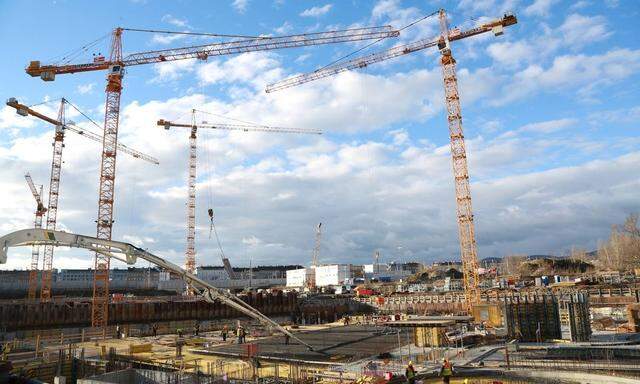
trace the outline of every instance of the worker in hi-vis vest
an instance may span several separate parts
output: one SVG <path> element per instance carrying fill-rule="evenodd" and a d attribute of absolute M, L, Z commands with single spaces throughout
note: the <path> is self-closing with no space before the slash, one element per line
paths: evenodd
<path fill-rule="evenodd" d="M 450 379 L 453 374 L 453 365 L 445 358 L 444 360 L 443 358 L 443 363 L 441 369 L 440 374 L 443 378 L 443 382 L 445 383 L 449 383 Z"/>
<path fill-rule="evenodd" d="M 412 362 L 409 362 L 407 367 L 405 371 L 405 376 L 409 384 L 414 384 L 415 382 L 416 373 L 414 368 Z"/>

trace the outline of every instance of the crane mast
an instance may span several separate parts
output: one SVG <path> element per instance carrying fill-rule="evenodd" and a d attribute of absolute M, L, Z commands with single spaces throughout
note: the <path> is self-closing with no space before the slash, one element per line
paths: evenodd
<path fill-rule="evenodd" d="M 185 270 L 193 275 L 195 271 L 195 219 L 196 195 L 196 172 L 197 150 L 196 135 L 197 131 L 196 120 L 196 112 L 194 108 L 192 111 L 192 125 L 189 140 L 189 152 L 188 175 L 188 191 L 187 214 L 187 245 L 185 259 Z M 192 292 L 189 288 L 186 292 Z"/>
<path fill-rule="evenodd" d="M 109 61 L 78 64 L 43 65 L 38 61 L 31 61 L 25 71 L 32 77 L 38 76 L 44 81 L 54 81 L 57 74 L 69 74 L 92 71 L 107 70 L 107 78 L 102 160 L 101 165 L 97 225 L 97 238 L 110 240 L 113 226 L 113 212 L 116 170 L 116 151 L 122 83 L 125 67 L 129 66 L 165 62 L 192 58 L 206 60 L 211 56 L 215 56 L 326 44 L 397 37 L 400 33 L 389 26 L 358 28 L 344 30 L 275 37 L 263 37 L 211 44 L 135 53 L 122 57 L 122 33 L 125 29 L 117 27 L 112 34 Z M 94 279 L 92 309 L 92 327 L 102 327 L 107 325 L 108 317 L 109 287 L 109 275 L 110 259 L 103 253 L 97 252 L 94 261 Z"/>
<path fill-rule="evenodd" d="M 60 182 L 62 162 L 62 155 L 64 146 L 64 139 L 65 133 L 63 128 L 65 120 L 65 99 L 61 99 L 54 136 L 52 161 L 50 178 L 49 195 L 46 225 L 47 230 L 56 230 Z M 45 245 L 43 257 L 42 282 L 41 293 L 41 301 L 45 302 L 51 300 L 51 292 L 54 248 L 52 245 Z"/>
<path fill-rule="evenodd" d="M 366 67 L 371 64 L 377 63 L 431 47 L 437 46 L 441 54 L 440 62 L 442 67 L 447 117 L 449 132 L 456 198 L 456 214 L 458 227 L 461 257 L 463 266 L 463 281 L 467 308 L 470 312 L 473 304 L 479 302 L 477 249 L 471 199 L 468 168 L 463 129 L 460 101 L 455 67 L 456 62 L 451 53 L 450 42 L 493 31 L 495 36 L 503 35 L 504 27 L 517 24 L 515 15 L 505 14 L 502 18 L 483 23 L 473 28 L 463 31 L 457 28 L 449 30 L 446 13 L 442 8 L 438 13 L 441 33 L 437 38 L 420 40 L 325 67 L 313 72 L 291 77 L 267 86 L 265 92 L 271 92 L 292 87 L 350 70 Z"/>
<path fill-rule="evenodd" d="M 467 160 L 462 122 L 461 108 L 456 75 L 456 62 L 452 55 L 448 38 L 449 32 L 445 10 L 440 10 L 439 17 L 441 32 L 444 41 L 439 43 L 443 76 L 448 125 L 450 136 L 450 142 L 456 199 L 456 210 L 463 274 L 463 282 L 467 309 L 471 312 L 471 305 L 479 303 L 478 278 L 478 261 L 471 198 Z"/>
<path fill-rule="evenodd" d="M 41 198 L 43 193 L 43 185 L 39 185 L 39 191 L 36 187 L 29 173 L 25 173 L 25 178 L 32 194 L 37 204 L 35 213 L 34 228 L 42 229 L 42 220 L 43 216 L 47 210 L 44 205 Z M 39 254 L 40 246 L 35 243 L 32 247 L 32 254 L 28 280 L 28 299 L 36 299 L 36 297 L 38 286 L 38 272 Z"/>
<path fill-rule="evenodd" d="M 187 221 L 187 231 L 185 259 L 185 270 L 190 273 L 194 273 L 196 264 L 195 257 L 196 253 L 195 248 L 195 229 L 196 187 L 197 165 L 197 129 L 202 128 L 249 132 L 247 131 L 270 132 L 288 133 L 309 134 L 321 134 L 322 132 L 318 130 L 314 130 L 295 128 L 276 127 L 264 125 L 244 124 L 209 123 L 203 122 L 197 125 L 196 118 L 196 114 L 197 110 L 193 108 L 191 124 L 178 123 L 162 119 L 157 121 L 157 125 L 163 127 L 168 131 L 171 127 L 190 128 L 189 145 L 188 176 Z M 235 274 L 228 259 L 223 256 L 223 264 L 228 274 L 230 279 L 235 279 Z M 187 294 L 192 294 L 193 290 L 187 285 Z M 213 212 L 210 207 L 209 214 L 213 221 Z"/>
<path fill-rule="evenodd" d="M 121 40 L 122 28 L 116 28 L 113 33 L 110 52 L 110 65 L 107 76 L 105 114 L 103 136 L 103 146 L 101 160 L 101 170 L 100 175 L 96 238 L 106 240 L 111 240 L 113 221 L 113 210 L 115 189 L 116 151 L 123 72 L 122 59 L 122 44 Z M 109 279 L 110 257 L 102 253 L 96 252 L 94 260 L 94 276 L 92 308 L 92 327 L 103 327 L 107 326 L 109 295 Z"/>

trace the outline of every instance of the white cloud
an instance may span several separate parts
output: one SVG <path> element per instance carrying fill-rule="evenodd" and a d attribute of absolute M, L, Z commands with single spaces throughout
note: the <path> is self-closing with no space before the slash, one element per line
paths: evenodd
<path fill-rule="evenodd" d="M 26 117 L 17 114 L 15 109 L 8 106 L 3 106 L 0 112 L 0 130 L 6 129 L 10 129 L 15 130 L 21 128 L 29 128 L 35 126 L 35 121 Z"/>
<path fill-rule="evenodd" d="M 425 16 L 424 11 L 416 7 L 402 7 L 402 3 L 398 0 L 381 0 L 377 2 L 372 10 L 370 24 L 375 25 L 390 25 L 396 28 L 401 28 Z M 437 35 L 439 30 L 439 26 L 437 17 L 432 17 L 416 24 L 412 27 L 402 31 L 399 39 L 405 42 L 412 41 L 418 38 L 426 38 Z"/>
<path fill-rule="evenodd" d="M 576 10 L 585 8 L 591 5 L 591 2 L 585 0 L 581 0 L 572 4 L 570 8 L 572 10 Z"/>
<path fill-rule="evenodd" d="M 232 5 L 232 6 L 237 12 L 242 14 L 242 13 L 246 12 L 249 2 L 249 0 L 233 0 Z"/>
<path fill-rule="evenodd" d="M 521 127 L 519 130 L 521 132 L 542 133 L 543 134 L 555 132 L 567 128 L 576 124 L 579 120 L 572 118 L 564 118 L 560 119 L 547 121 L 527 124 Z"/>
<path fill-rule="evenodd" d="M 298 56 L 295 60 L 296 63 L 302 63 L 304 62 L 311 57 L 311 54 L 307 54 L 302 54 Z"/>
<path fill-rule="evenodd" d="M 319 17 L 326 14 L 330 11 L 333 6 L 334 5 L 329 3 L 322 6 L 315 6 L 311 8 L 305 9 L 302 13 L 301 11 L 300 16 L 305 17 Z"/>
<path fill-rule="evenodd" d="M 326 262 L 341 261 L 360 262 L 368 260 L 373 249 L 382 249 L 383 259 L 456 259 L 459 253 L 456 233 L 455 208 L 448 143 L 438 147 L 414 142 L 401 128 L 377 141 L 338 142 L 333 137 L 199 131 L 199 178 L 197 192 L 197 240 L 198 264 L 218 264 L 217 246 L 208 239 L 208 206 L 216 210 L 216 225 L 227 254 L 235 265 L 269 263 L 276 260 L 301 263 L 313 248 L 313 226 L 320 221 L 326 224 L 322 257 Z M 121 141 L 157 156 L 163 165 L 156 167 L 119 155 L 114 237 L 145 245 L 153 252 L 181 264 L 184 245 L 184 213 L 188 130 L 163 130 L 152 122 L 160 118 L 176 119 L 194 107 L 238 118 L 287 126 L 330 128 L 336 131 L 375 129 L 392 126 L 408 118 L 423 121 L 441 110 L 441 106 L 429 106 L 429 100 L 441 100 L 441 94 L 425 95 L 425 89 L 441 89 L 440 71 L 436 68 L 385 77 L 351 73 L 335 81 L 267 97 L 258 89 L 252 97 L 229 103 L 199 95 L 123 105 L 121 117 Z M 541 172 L 536 169 L 551 158 L 582 151 L 588 142 L 571 148 L 571 142 L 552 142 L 546 137 L 505 137 L 489 140 L 468 136 L 468 151 L 480 257 L 502 255 L 515 249 L 526 253 L 559 252 L 575 244 L 591 249 L 598 237 L 606 237 L 611 223 L 619 222 L 637 203 L 639 151 L 606 161 L 579 162 L 570 167 L 557 167 Z M 99 157 L 96 149 L 69 134 L 62 180 L 61 223 L 76 232 L 93 234 Z M 32 148 L 50 148 L 50 133 L 19 143 L 5 143 L 0 154 L 0 176 L 6 181 L 0 194 L 3 232 L 31 225 L 33 205 L 21 175 L 14 170 L 33 161 L 34 180 L 46 180 L 50 153 L 33 159 Z M 53 264 L 57 267 L 93 257 L 69 252 L 58 255 Z M 448 141 L 444 122 L 432 123 L 443 128 L 440 137 Z M 607 145 L 594 154 L 606 156 L 611 145 Z M 470 90 L 464 103 L 479 99 Z M 538 129 L 548 130 L 551 122 L 538 123 Z"/>
<path fill-rule="evenodd" d="M 182 19 L 175 17 L 170 14 L 165 14 L 161 19 L 161 21 L 175 26 L 180 28 L 184 28 L 189 26 L 188 22 L 186 19 Z"/>
<path fill-rule="evenodd" d="M 605 0 L 605 4 L 610 8 L 617 8 L 619 5 L 619 0 Z"/>
<path fill-rule="evenodd" d="M 276 54 L 268 52 L 249 52 L 233 57 L 225 61 L 215 60 L 198 67 L 198 76 L 201 82 L 206 85 L 220 83 L 248 83 L 261 88 L 274 81 L 282 77 L 282 71 L 276 58 Z"/>
<path fill-rule="evenodd" d="M 157 34 L 153 34 L 151 41 L 153 43 L 166 45 L 185 38 L 186 36 L 187 35 L 177 34 L 163 34 L 155 33 Z"/>
<path fill-rule="evenodd" d="M 559 28 L 559 30 L 563 37 L 564 45 L 575 48 L 579 48 L 585 45 L 604 40 L 611 36 L 613 32 L 607 27 L 606 19 L 602 16 L 585 16 L 578 14 L 570 14 Z"/>
<path fill-rule="evenodd" d="M 94 88 L 96 84 L 94 83 L 90 83 L 86 84 L 82 84 L 77 86 L 76 90 L 79 94 L 83 95 L 92 93 Z"/>
<path fill-rule="evenodd" d="M 283 35 L 287 34 L 292 31 L 293 27 L 288 21 L 285 21 L 281 26 L 274 29 L 274 32 L 279 35 Z"/>
<path fill-rule="evenodd" d="M 513 42 L 508 41 L 504 42 L 491 43 L 487 48 L 488 54 L 496 61 L 503 65 L 511 67 L 516 67 L 525 62 L 529 61 L 534 55 L 535 47 L 526 41 L 517 41 Z"/>
<path fill-rule="evenodd" d="M 525 8 L 524 13 L 529 16 L 543 16 L 545 17 L 549 15 L 552 5 L 558 1 L 556 0 L 535 0 L 532 4 Z"/>
<path fill-rule="evenodd" d="M 466 13 L 474 14 L 475 17 L 484 16 L 490 16 L 495 17 L 495 16 L 508 11 L 514 11 L 518 8 L 519 0 L 460 0 L 458 4 L 457 8 L 462 10 Z M 481 15 L 478 13 L 484 13 Z"/>
<path fill-rule="evenodd" d="M 558 93 L 576 88 L 586 96 L 590 96 L 595 89 L 613 84 L 630 76 L 640 70 L 640 50 L 614 49 L 605 53 L 588 56 L 583 54 L 575 55 L 565 55 L 556 57 L 550 66 L 546 68 L 536 64 L 531 65 L 513 75 L 511 80 L 507 81 L 500 92 L 500 96 L 490 103 L 500 105 L 542 91 L 554 92 Z"/>
<path fill-rule="evenodd" d="M 152 68 L 156 75 L 150 82 L 153 83 L 160 83 L 174 81 L 180 79 L 184 74 L 193 72 L 196 68 L 196 59 L 187 59 L 185 60 L 179 60 L 170 62 L 154 64 Z"/>

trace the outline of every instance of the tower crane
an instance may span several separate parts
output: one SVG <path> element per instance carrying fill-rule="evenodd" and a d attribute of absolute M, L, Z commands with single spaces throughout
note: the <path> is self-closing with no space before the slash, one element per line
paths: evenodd
<path fill-rule="evenodd" d="M 112 35 L 109 59 L 101 57 L 94 59 L 91 63 L 41 65 L 40 61 L 31 61 L 25 70 L 31 77 L 39 77 L 45 81 L 54 81 L 56 75 L 82 72 L 107 70 L 107 76 L 103 147 L 99 193 L 97 223 L 97 238 L 110 240 L 112 231 L 116 167 L 116 152 L 115 147 L 117 143 L 122 82 L 125 67 L 186 59 L 206 60 L 210 57 L 234 54 L 346 42 L 397 37 L 400 33 L 389 26 L 376 27 L 361 28 L 275 37 L 246 38 L 238 40 L 218 43 L 135 53 L 123 57 L 122 50 L 122 34 L 127 29 L 119 27 L 114 29 Z M 96 252 L 94 260 L 94 284 L 92 306 L 92 327 L 106 327 L 108 317 L 109 287 L 109 275 L 110 259 L 102 253 Z"/>
<path fill-rule="evenodd" d="M 440 37 L 420 40 L 407 44 L 399 45 L 384 51 L 374 53 L 325 67 L 313 72 L 288 78 L 268 86 L 265 92 L 272 92 L 299 85 L 350 70 L 364 68 L 370 65 L 432 47 L 436 47 L 440 50 L 445 92 L 445 100 L 450 137 L 450 141 L 456 197 L 457 219 L 463 269 L 463 279 L 467 308 L 470 311 L 473 304 L 479 302 L 477 249 L 475 236 L 466 152 L 464 140 L 460 102 L 455 68 L 456 62 L 451 53 L 450 42 L 460 40 L 492 31 L 495 36 L 503 35 L 505 27 L 517 24 L 517 18 L 511 14 L 505 14 L 502 18 L 483 23 L 473 28 L 462 31 L 457 28 L 449 29 L 445 10 L 438 11 L 440 26 Z"/>
<path fill-rule="evenodd" d="M 38 229 L 42 228 L 42 218 L 47 210 L 42 201 L 43 185 L 39 185 L 39 188 L 36 187 L 28 171 L 24 176 L 37 205 L 35 213 L 34 228 Z M 32 247 L 32 253 L 31 262 L 28 280 L 28 299 L 35 299 L 38 286 L 38 272 L 39 252 L 40 246 L 35 244 Z"/>
<path fill-rule="evenodd" d="M 312 260 L 312 266 L 314 267 L 318 267 L 320 249 L 321 239 L 321 231 L 322 223 L 320 222 L 317 227 L 315 237 L 315 243 L 313 251 Z"/>
<path fill-rule="evenodd" d="M 172 127 L 185 128 L 190 128 L 189 145 L 188 180 L 187 221 L 187 242 L 185 254 L 185 270 L 190 273 L 195 273 L 195 219 L 196 197 L 197 140 L 197 130 L 201 128 L 240 131 L 246 132 L 251 131 L 308 134 L 321 134 L 321 131 L 296 128 L 288 128 L 249 124 L 232 124 L 218 123 L 210 124 L 204 121 L 200 124 L 196 124 L 196 114 L 198 110 L 192 108 L 192 119 L 191 124 L 185 124 L 177 123 L 162 119 L 157 121 L 157 125 L 161 126 L 168 130 Z M 223 263 L 230 279 L 234 279 L 235 275 L 231 267 L 228 259 L 222 255 Z M 211 225 L 213 229 L 213 209 L 209 208 L 208 212 L 211 220 Z"/>
<path fill-rule="evenodd" d="M 61 100 L 57 119 L 49 117 L 25 105 L 20 103 L 15 98 L 11 98 L 5 103 L 9 106 L 16 109 L 16 113 L 22 116 L 34 116 L 55 126 L 53 146 L 53 154 L 49 190 L 49 195 L 46 224 L 46 229 L 51 230 L 56 230 L 60 182 L 65 132 L 67 130 L 94 141 L 99 142 L 103 142 L 103 137 L 93 132 L 80 128 L 65 120 L 65 105 L 69 103 L 66 99 L 62 98 Z M 51 290 L 53 265 L 53 246 L 45 245 L 43 259 L 42 277 L 41 300 L 46 301 L 50 300 L 51 296 Z M 130 148 L 122 144 L 117 144 L 117 150 L 154 164 L 159 164 L 157 159 Z M 32 284 L 29 284 L 29 295 L 31 295 Z"/>

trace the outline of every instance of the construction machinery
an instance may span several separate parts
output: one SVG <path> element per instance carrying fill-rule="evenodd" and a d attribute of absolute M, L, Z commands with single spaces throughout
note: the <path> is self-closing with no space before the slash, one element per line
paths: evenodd
<path fill-rule="evenodd" d="M 56 75 L 107 70 L 106 95 L 102 158 L 97 219 L 97 237 L 103 239 L 111 239 L 113 220 L 113 212 L 116 172 L 116 149 L 118 134 L 120 104 L 125 68 L 132 66 L 188 59 L 206 60 L 210 57 L 234 54 L 346 42 L 397 37 L 400 33 L 389 26 L 361 28 L 275 37 L 254 37 L 217 43 L 169 49 L 140 52 L 122 56 L 122 35 L 125 30 L 143 32 L 159 32 L 148 30 L 116 28 L 112 32 L 109 59 L 101 57 L 95 58 L 90 63 L 72 64 L 67 61 L 55 64 L 41 65 L 40 61 L 31 61 L 25 70 L 31 77 L 39 77 L 44 81 L 54 81 Z M 108 317 L 109 287 L 109 273 L 110 259 L 97 251 L 94 261 L 94 290 L 92 304 L 92 324 L 96 327 L 106 326 Z M 224 37 L 230 36 L 210 34 L 201 34 L 209 36 Z"/>
<path fill-rule="evenodd" d="M 36 202 L 35 218 L 33 227 L 38 229 L 42 228 L 42 218 L 47 210 L 42 201 L 43 187 L 42 183 L 37 189 L 29 173 L 27 172 L 24 177 Z M 40 246 L 34 244 L 32 247 L 32 254 L 28 280 L 28 299 L 35 299 L 38 287 L 38 267 Z"/>
<path fill-rule="evenodd" d="M 219 301 L 229 306 L 269 327 L 274 328 L 313 351 L 313 346 L 306 343 L 274 321 L 236 296 L 224 290 L 217 288 L 174 264 L 131 244 L 127 243 L 102 239 L 60 231 L 52 231 L 40 229 L 25 229 L 10 233 L 0 238 L 0 264 L 6 263 L 8 254 L 8 248 L 12 247 L 34 245 L 43 245 L 60 246 L 86 249 L 104 254 L 108 257 L 113 257 L 130 265 L 135 264 L 138 258 L 148 261 L 178 276 L 194 289 L 195 294 L 210 302 Z"/>
<path fill-rule="evenodd" d="M 158 120 L 157 125 L 161 126 L 168 130 L 172 127 L 176 128 L 190 128 L 190 134 L 189 138 L 188 185 L 187 214 L 187 233 L 185 257 L 185 269 L 190 273 L 195 273 L 195 220 L 196 198 L 197 138 L 197 130 L 201 128 L 236 131 L 242 131 L 246 132 L 250 131 L 307 134 L 321 134 L 321 130 L 277 127 L 264 125 L 250 124 L 234 124 L 216 123 L 210 124 L 205 121 L 199 124 L 196 123 L 196 113 L 200 112 L 207 113 L 192 108 L 191 124 L 178 123 L 162 119 Z M 222 254 L 223 263 L 230 279 L 234 279 L 235 275 L 227 258 Z M 211 228 L 214 229 L 213 218 L 213 209 L 209 208 L 208 212 L 211 220 Z"/>
<path fill-rule="evenodd" d="M 65 120 L 65 105 L 70 104 L 66 99 L 61 98 L 57 119 L 49 117 L 33 109 L 26 105 L 20 103 L 14 98 L 10 98 L 5 104 L 16 109 L 16 113 L 22 116 L 34 116 L 55 126 L 50 182 L 46 224 L 46 229 L 51 230 L 56 229 L 62 162 L 65 133 L 67 130 L 94 141 L 99 142 L 103 142 L 103 136 L 76 126 L 72 123 Z M 54 248 L 48 244 L 44 249 L 42 275 L 42 284 L 40 297 L 42 301 L 47 301 L 51 299 L 51 291 L 53 264 L 53 256 Z M 159 164 L 158 160 L 152 157 L 121 144 L 119 144 L 115 147 L 120 151 L 139 159 L 155 164 Z M 30 282 L 29 289 L 29 297 L 31 294 L 33 288 Z"/>
<path fill-rule="evenodd" d="M 450 42 L 490 32 L 496 36 L 503 35 L 505 27 L 517 24 L 517 18 L 511 14 L 505 14 L 502 18 L 483 23 L 473 28 L 463 31 L 458 28 L 449 29 L 445 10 L 438 11 L 440 26 L 440 37 L 420 40 L 407 44 L 399 45 L 384 51 L 374 53 L 325 67 L 313 72 L 292 77 L 267 86 L 266 92 L 272 92 L 299 85 L 350 70 L 364 68 L 370 65 L 432 47 L 438 47 L 441 54 L 440 60 L 443 72 L 446 105 L 456 196 L 457 218 L 464 277 L 464 285 L 467 307 L 470 312 L 473 304 L 479 302 L 477 249 L 472 209 L 467 160 L 462 123 L 461 109 L 455 68 L 456 62 L 451 53 Z"/>

